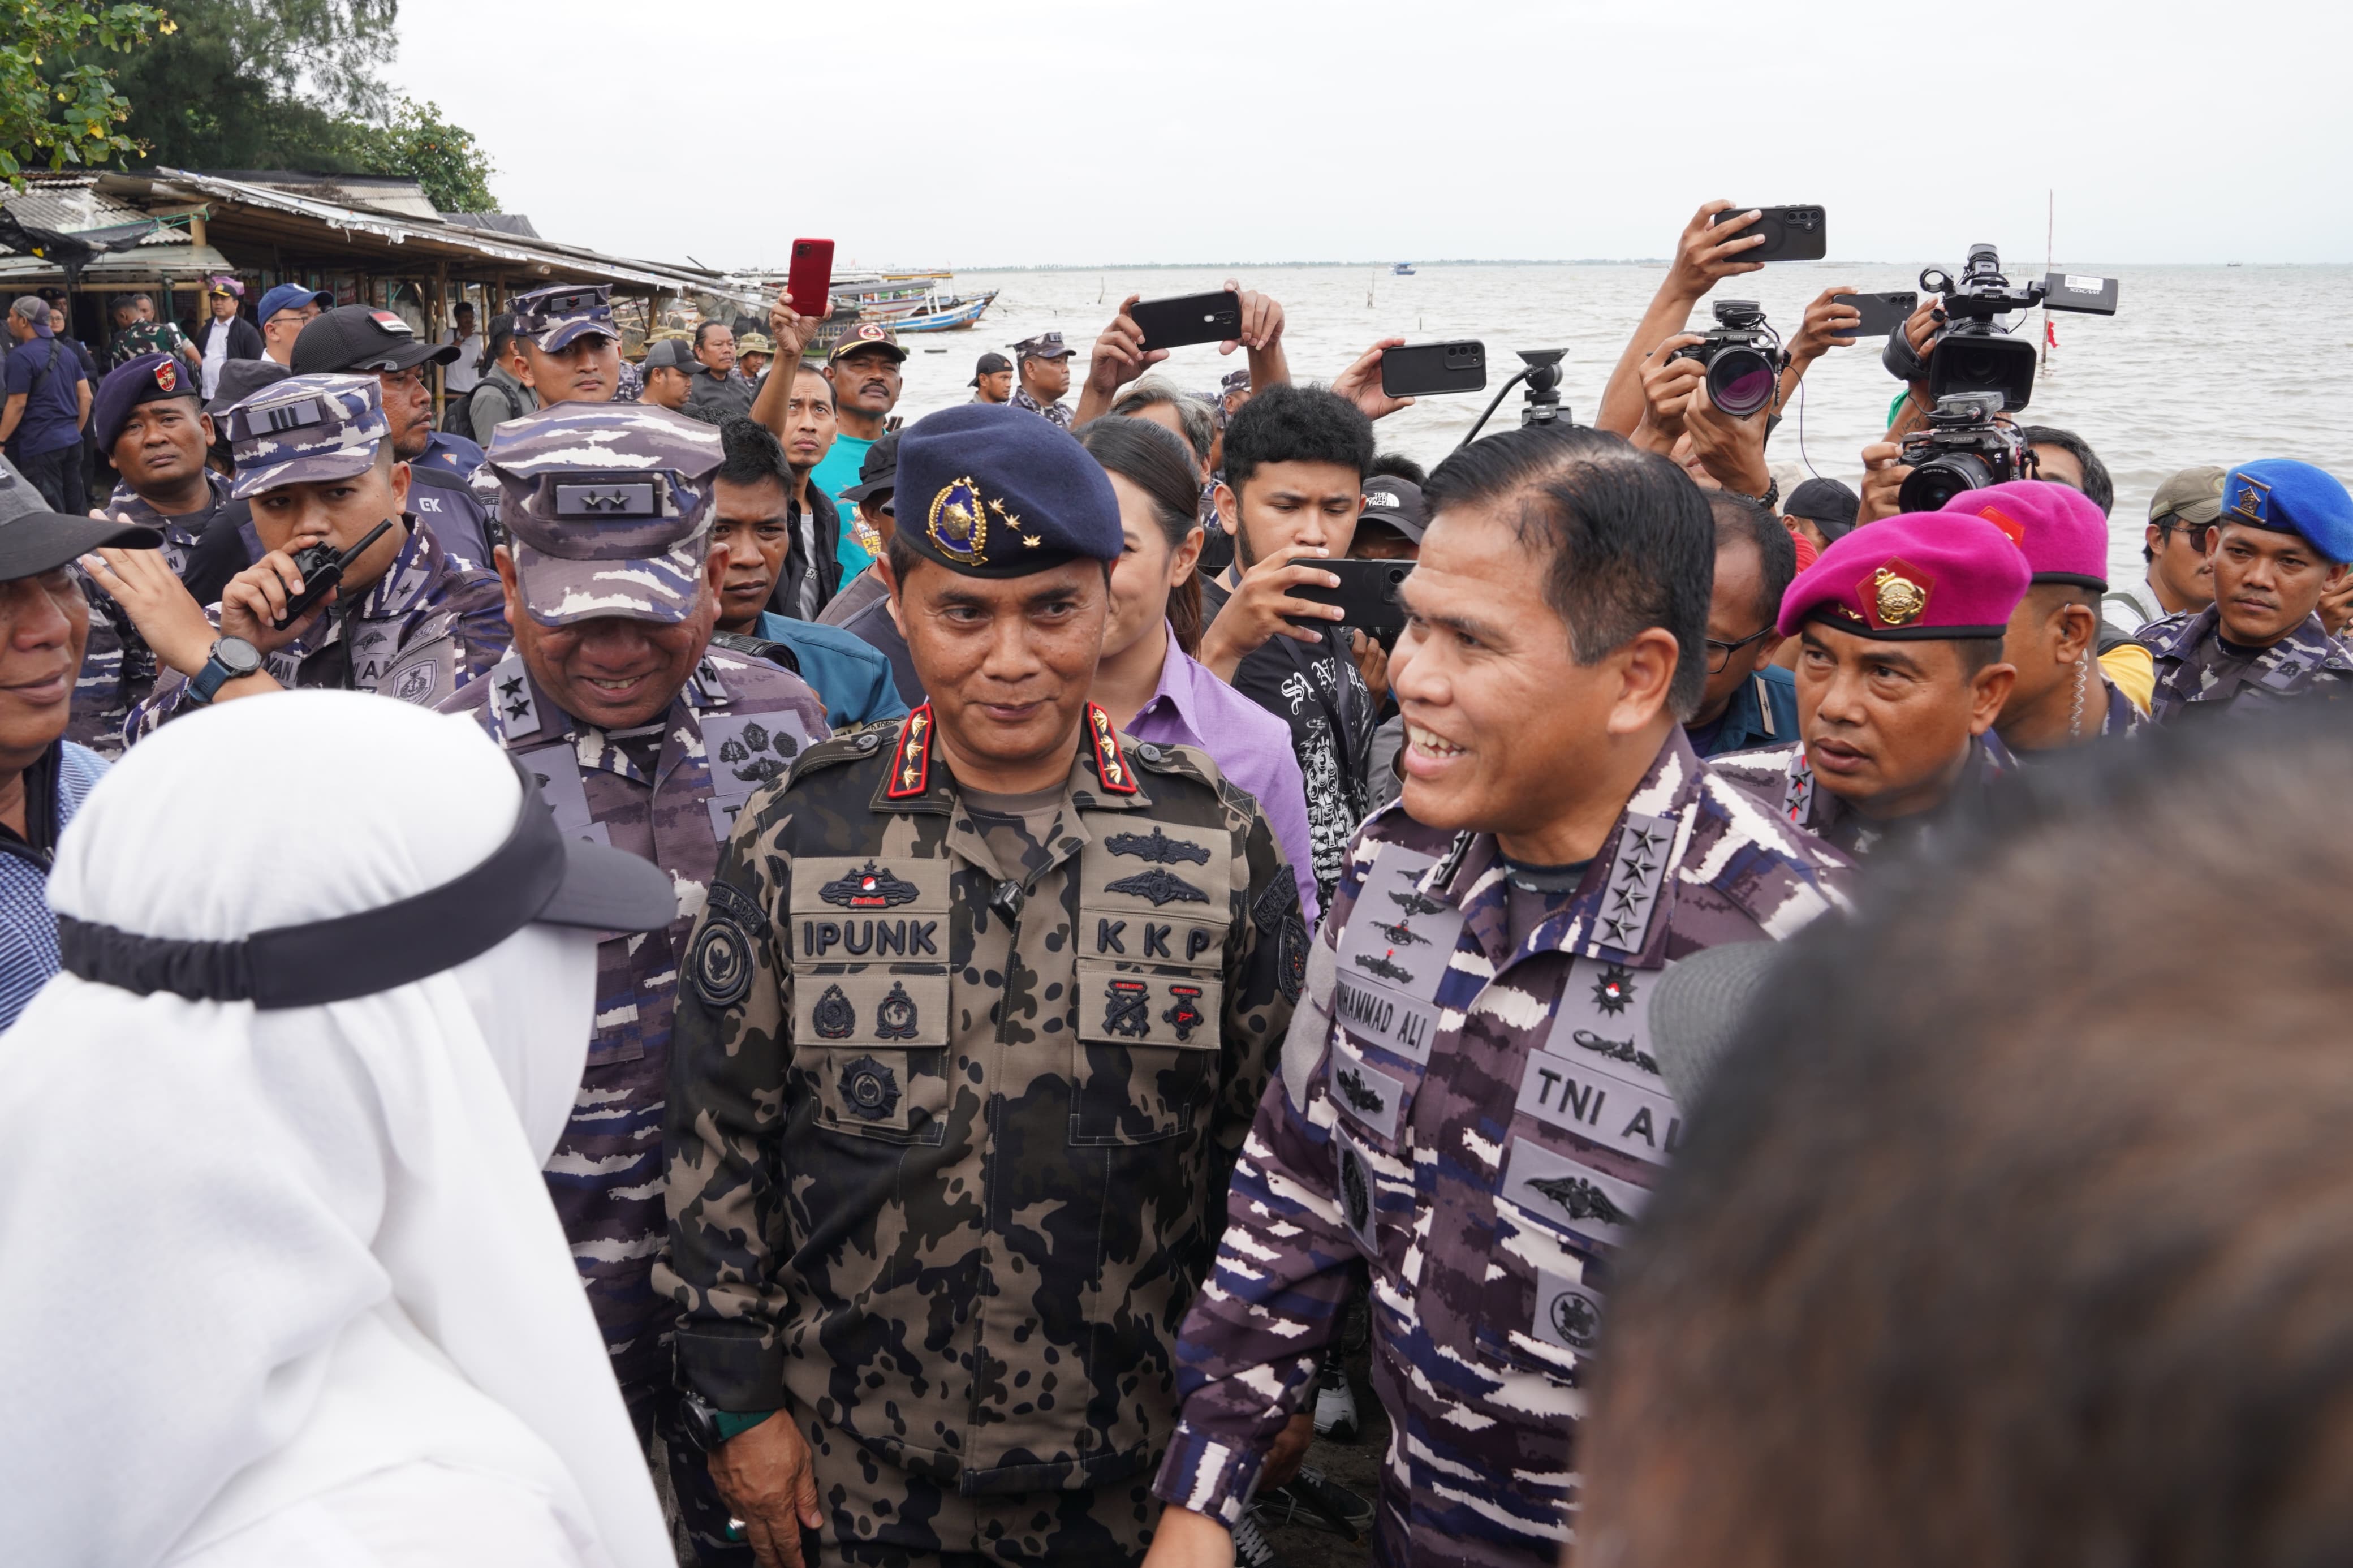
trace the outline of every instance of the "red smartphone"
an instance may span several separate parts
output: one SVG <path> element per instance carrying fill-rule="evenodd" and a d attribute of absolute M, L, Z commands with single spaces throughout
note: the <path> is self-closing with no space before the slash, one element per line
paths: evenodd
<path fill-rule="evenodd" d="M 801 315 L 820 315 L 825 312 L 835 243 L 828 239 L 803 238 L 793 241 L 787 287 L 791 308 Z"/>

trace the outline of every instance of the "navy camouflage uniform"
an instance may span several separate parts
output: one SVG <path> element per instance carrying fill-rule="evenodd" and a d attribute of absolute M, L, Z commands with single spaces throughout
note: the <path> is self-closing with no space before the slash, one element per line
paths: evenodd
<path fill-rule="evenodd" d="M 416 517 L 398 519 L 406 537 L 381 577 L 353 596 L 339 596 L 300 637 L 264 656 L 264 668 L 280 685 L 372 691 L 427 707 L 437 704 L 495 663 L 509 641 L 498 578 L 453 560 Z M 389 432 L 375 377 L 322 374 L 278 380 L 227 411 L 236 465 L 232 496 L 247 500 L 280 485 L 349 478 L 370 468 Z M 186 678 L 166 670 L 125 721 L 125 743 L 133 743 L 186 708 Z M 268 549 L 249 518 L 240 528 L 251 560 L 259 560 Z M 221 618 L 217 604 L 206 611 L 216 627 Z"/>
<path fill-rule="evenodd" d="M 764 659 L 710 647 L 663 713 L 631 731 L 610 731 L 565 711 L 514 652 L 442 707 L 470 715 L 535 774 L 562 829 L 641 855 L 669 872 L 679 893 L 680 917 L 665 932 L 599 943 L 595 1026 L 573 1115 L 544 1173 L 639 1436 L 659 1431 L 669 1450 L 671 1487 L 704 1563 L 750 1563 L 749 1548 L 725 1541 L 726 1512 L 676 1420 L 670 1341 L 673 1308 L 651 1285 L 652 1264 L 666 1237 L 661 1140 L 673 1011 L 682 945 L 710 889 L 735 816 L 754 791 L 828 732 L 823 704 L 804 680 Z M 716 430 L 651 405 L 560 404 L 500 426 L 486 457 L 486 472 L 501 489 L 525 610 L 544 626 L 619 617 L 671 625 L 694 613 L 709 544 L 709 479 L 722 458 Z"/>
<path fill-rule="evenodd" d="M 1019 384 L 1017 372 L 1017 384 L 1008 405 L 1042 417 L 1058 428 L 1067 430 L 1071 428 L 1075 412 L 1060 399 L 1050 405 L 1042 405 Z M 1009 346 L 1015 350 L 1017 365 L 1030 358 L 1069 358 L 1074 353 L 1059 331 L 1039 334 Z"/>
<path fill-rule="evenodd" d="M 1711 765 L 1792 826 L 1819 837 L 1851 858 L 1861 858 L 1926 827 L 1957 803 L 1978 798 L 2000 778 L 2019 767 L 2018 758 L 1992 730 L 1969 742 L 1969 754 L 1944 805 L 1931 811 L 1883 822 L 1864 816 L 1840 796 L 1819 787 L 1800 741 L 1710 758 Z M 2111 707 L 2122 694 L 2111 688 Z"/>
<path fill-rule="evenodd" d="M 1437 1563 L 1551 1568 L 1569 1536 L 1576 1495 L 1574 1435 L 1612 1259 L 1681 1138 L 1681 1115 L 1649 1049 L 1648 997 L 1663 966 L 1712 945 L 1785 938 L 1846 902 L 1847 861 L 1812 837 L 1788 828 L 1700 760 L 1675 728 L 1566 901 L 1514 909 L 1514 874 L 1492 835 L 1433 830 L 1391 805 L 1363 826 L 1307 963 L 1304 994 L 1282 1051 L 1281 1086 L 1267 1094 L 1234 1173 L 1226 1241 L 1178 1343 L 1184 1419 L 1154 1488 L 1160 1499 L 1234 1524 L 1249 1500 L 1269 1442 L 1314 1390 L 1318 1353 L 1334 1336 L 1357 1259 L 1370 1266 L 1375 1386 L 1393 1427 L 1380 1478 L 1374 1557 L 1380 1563 Z"/>
<path fill-rule="evenodd" d="M 1175 1418 L 1174 1331 L 1214 1248 L 1228 1171 L 1271 1074 L 1304 960 L 1297 888 L 1261 808 L 1196 750 L 1131 742 L 1089 703 L 1060 784 L 1017 806 L 972 794 L 953 773 L 930 708 L 815 746 L 741 816 L 686 959 L 667 1130 L 671 1240 L 659 1279 L 680 1305 L 678 1373 L 727 1438 L 775 1410 L 797 1423 L 813 1452 L 826 1561 L 893 1564 L 940 1559 L 1114 1564 L 1140 1557 L 1157 1510 L 1147 1491 Z M 1029 568 L 1118 551 L 1117 508 L 1107 481 L 1081 449 L 1003 406 L 964 404 L 907 431 L 897 459 L 902 534 L 934 569 Z"/>
<path fill-rule="evenodd" d="M 124 727 L 131 710 L 153 691 L 160 670 L 155 656 L 121 606 L 77 566 L 73 569 L 90 607 L 90 631 L 73 699 L 68 737 L 108 758 L 119 755 L 125 746 Z M 184 575 L 189 556 L 206 526 L 229 500 L 228 482 L 207 468 L 208 504 L 195 512 L 166 516 L 156 511 L 124 482 L 119 483 L 104 505 L 109 515 L 153 528 L 161 537 L 161 552 L 174 575 Z"/>

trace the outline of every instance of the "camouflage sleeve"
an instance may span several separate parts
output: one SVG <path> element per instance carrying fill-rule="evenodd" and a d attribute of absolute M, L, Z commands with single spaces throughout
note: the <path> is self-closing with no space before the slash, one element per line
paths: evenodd
<path fill-rule="evenodd" d="M 1300 929 L 1302 963 L 1283 974 L 1296 1005 L 1282 1047 L 1280 1073 L 1267 1087 L 1232 1173 L 1226 1231 L 1210 1277 L 1185 1320 L 1177 1348 L 1181 1419 L 1153 1489 L 1161 1500 L 1234 1524 L 1251 1493 L 1267 1446 L 1313 1387 L 1318 1358 L 1334 1332 L 1357 1253 L 1337 1211 L 1328 1139 L 1334 1117 L 1323 1087 L 1340 931 L 1352 910 L 1375 848 L 1361 837 L 1335 890 L 1332 910 L 1315 938 Z"/>
<path fill-rule="evenodd" d="M 185 701 L 187 679 L 175 669 L 163 669 L 151 692 L 132 707 L 122 729 L 125 746 L 134 744 L 190 705 Z M 206 607 L 206 616 L 216 630 L 219 625 L 218 605 Z"/>
<path fill-rule="evenodd" d="M 783 1195 L 771 1147 L 782 1126 L 791 973 L 780 950 L 788 890 L 781 859 L 768 847 L 786 809 L 779 794 L 741 815 L 685 951 L 671 1042 L 664 1136 L 669 1247 L 656 1267 L 655 1286 L 680 1307 L 675 1341 L 678 1380 L 721 1412 L 766 1412 L 785 1405 L 780 1323 L 786 1303 L 775 1277 L 770 1239 L 781 1232 Z"/>
<path fill-rule="evenodd" d="M 451 607 L 459 612 L 453 627 L 458 645 L 454 671 L 454 688 L 461 689 L 484 675 L 503 658 L 513 639 L 507 621 L 503 595 L 497 577 L 485 573 L 481 583 L 470 582 L 453 600 Z"/>
<path fill-rule="evenodd" d="M 90 629 L 72 700 L 68 737 L 111 759 L 124 748 L 124 725 L 131 709 L 153 691 L 156 678 L 156 659 L 121 606 L 76 565 L 72 573 L 90 606 Z"/>

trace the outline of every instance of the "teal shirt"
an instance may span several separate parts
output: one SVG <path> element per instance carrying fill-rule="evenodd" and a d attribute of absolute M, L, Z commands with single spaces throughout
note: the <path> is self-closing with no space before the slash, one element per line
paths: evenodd
<path fill-rule="evenodd" d="M 757 637 L 789 647 L 800 664 L 800 675 L 826 705 L 828 724 L 834 729 L 902 717 L 910 710 L 898 693 L 888 658 L 861 639 L 838 628 L 764 611 L 757 623 Z"/>
<path fill-rule="evenodd" d="M 841 492 L 858 483 L 864 459 L 873 442 L 837 434 L 828 454 L 810 471 L 810 480 L 840 508 L 844 514 L 836 552 L 845 582 L 866 567 L 873 559 L 856 540 L 848 514 L 850 509 L 841 504 Z"/>

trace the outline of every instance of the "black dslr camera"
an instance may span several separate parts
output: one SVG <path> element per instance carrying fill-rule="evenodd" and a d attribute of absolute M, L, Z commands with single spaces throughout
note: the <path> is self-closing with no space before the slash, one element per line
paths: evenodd
<path fill-rule="evenodd" d="M 1695 359 L 1704 365 L 1706 391 L 1715 407 L 1736 419 L 1752 415 L 1771 405 L 1786 357 L 1778 334 L 1767 325 L 1761 307 L 1754 301 L 1725 300 L 1713 305 L 1717 328 L 1704 334 L 1702 342 L 1677 349 L 1668 361 Z"/>
<path fill-rule="evenodd" d="M 1902 461 L 1913 469 L 1899 488 L 1898 505 L 1905 513 L 1937 511 L 1957 494 L 2032 476 L 2032 459 L 2017 430 L 1995 421 L 2002 407 L 2001 394 L 1991 391 L 1949 393 L 1927 416 L 1927 428 L 1908 433 L 1902 440 Z"/>
<path fill-rule="evenodd" d="M 1998 318 L 2042 304 L 2050 310 L 2113 316 L 2116 309 L 2117 285 L 2114 279 L 2052 273 L 2042 280 L 2013 288 L 2002 272 L 1995 246 L 1972 245 L 1957 280 L 1939 268 L 1924 268 L 1918 278 L 1922 289 L 1940 294 L 1947 321 L 1932 341 L 1925 366 L 1901 331 L 1889 334 L 1882 363 L 1901 381 L 1927 380 L 1930 401 L 1941 405 L 1949 394 L 2000 393 L 2002 411 L 2022 410 L 2031 397 L 2038 355 L 2036 344 L 2011 336 Z"/>

